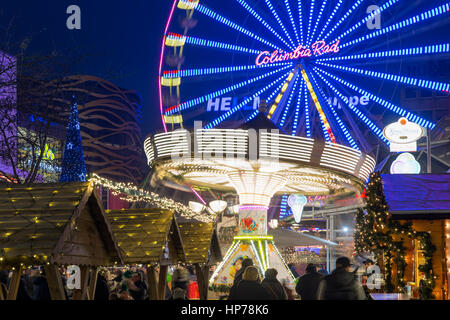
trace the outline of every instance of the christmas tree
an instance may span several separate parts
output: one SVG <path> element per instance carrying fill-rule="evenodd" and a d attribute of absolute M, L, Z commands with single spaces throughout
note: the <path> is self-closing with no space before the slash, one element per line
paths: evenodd
<path fill-rule="evenodd" d="M 77 104 L 75 101 L 71 107 L 66 135 L 66 141 L 62 163 L 62 170 L 60 178 L 60 182 L 73 182 L 86 181 L 86 176 L 87 172 L 85 164 L 83 149 L 81 139 L 79 119 L 78 116 Z"/>

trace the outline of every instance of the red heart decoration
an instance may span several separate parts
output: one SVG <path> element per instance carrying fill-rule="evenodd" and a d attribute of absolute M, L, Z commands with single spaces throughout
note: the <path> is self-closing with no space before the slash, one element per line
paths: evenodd
<path fill-rule="evenodd" d="M 249 229 L 249 228 L 251 225 L 253 221 L 254 220 L 250 217 L 249 217 L 242 219 L 242 222 L 247 229 Z"/>

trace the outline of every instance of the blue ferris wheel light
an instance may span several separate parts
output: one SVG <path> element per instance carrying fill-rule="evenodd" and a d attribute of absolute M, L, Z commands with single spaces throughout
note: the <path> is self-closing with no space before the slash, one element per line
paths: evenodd
<path fill-rule="evenodd" d="M 450 10 L 450 2 L 442 0 L 441 4 L 408 4 L 406 0 L 386 0 L 370 13 L 366 12 L 364 0 L 347 1 L 313 0 L 229 0 L 235 4 L 232 10 L 219 2 L 211 0 L 204 0 L 186 9 L 186 14 L 198 19 L 200 28 L 185 28 L 184 33 L 176 25 L 164 34 L 173 44 L 173 56 L 186 56 L 186 63 L 165 63 L 159 74 L 164 87 L 159 91 L 171 97 L 170 102 L 160 102 L 162 117 L 178 117 L 184 122 L 200 117 L 206 122 L 205 128 L 215 128 L 225 121 L 230 122 L 238 119 L 241 123 L 255 118 L 260 112 L 255 101 L 265 98 L 268 105 L 279 99 L 281 89 L 285 90 L 282 100 L 277 101 L 276 108 L 268 117 L 278 127 L 292 135 L 303 135 L 310 138 L 322 138 L 327 141 L 338 142 L 357 150 L 367 150 L 366 134 L 358 131 L 369 129 L 383 144 L 389 144 L 382 134 L 383 123 L 373 118 L 372 112 L 387 111 L 386 116 L 400 116 L 432 130 L 437 124 L 409 111 L 399 101 L 398 94 L 393 100 L 388 93 L 391 89 L 382 83 L 425 89 L 438 92 L 450 92 L 450 83 L 437 78 L 427 79 L 423 76 L 406 75 L 401 71 L 384 70 L 379 67 L 406 59 L 417 59 L 432 56 L 442 60 L 450 51 L 449 40 L 436 41 L 421 34 L 410 41 L 404 41 L 412 28 L 423 28 L 423 33 L 433 31 L 435 25 L 425 23 L 431 19 L 435 22 Z M 390 19 L 383 19 L 384 26 L 380 29 L 363 30 L 366 24 L 380 14 L 391 14 Z M 362 95 L 368 99 L 370 106 L 365 109 L 346 101 L 347 96 Z M 385 45 L 381 40 L 393 38 L 400 33 L 402 42 L 394 49 Z M 202 112 L 204 106 L 211 106 L 211 99 L 217 100 L 213 112 Z M 297 74 L 300 64 L 311 81 L 303 79 Z M 286 87 L 286 74 L 296 74 L 296 78 Z M 219 106 L 225 98 L 233 101 L 223 108 Z M 334 98 L 344 102 L 342 107 L 330 102 Z M 402 11 L 402 5 L 409 7 Z"/>

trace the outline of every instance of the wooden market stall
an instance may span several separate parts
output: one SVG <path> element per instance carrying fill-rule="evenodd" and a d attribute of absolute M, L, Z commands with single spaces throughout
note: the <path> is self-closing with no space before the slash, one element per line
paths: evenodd
<path fill-rule="evenodd" d="M 222 255 L 216 230 L 213 223 L 193 222 L 188 223 L 181 223 L 179 226 L 186 256 L 186 263 L 194 265 L 196 273 L 200 297 L 201 300 L 206 300 L 208 292 L 209 272 L 210 266 L 222 260 Z"/>
<path fill-rule="evenodd" d="M 123 258 L 125 264 L 140 264 L 147 265 L 147 277 L 149 289 L 149 298 L 152 300 L 164 300 L 166 286 L 168 266 L 174 264 L 183 263 L 186 259 L 179 230 L 173 211 L 161 209 L 124 209 L 122 210 L 107 210 L 107 217 L 111 224 L 113 232 L 118 242 Z M 157 275 L 156 266 L 159 265 L 159 278 L 157 281 Z"/>
<path fill-rule="evenodd" d="M 449 241 L 450 235 L 450 174 L 411 174 L 397 175 L 382 174 L 381 178 L 388 208 L 393 221 L 397 221 L 402 225 L 411 225 L 410 229 L 400 229 L 395 239 L 403 244 L 406 265 L 404 270 L 399 269 L 396 263 L 392 266 L 395 281 L 398 274 L 404 275 L 404 281 L 410 284 L 418 290 L 424 273 L 428 272 L 433 279 L 432 293 L 435 299 L 448 299 L 449 286 L 448 281 L 449 277 L 450 255 Z M 428 235 L 425 239 L 422 235 Z"/>
<path fill-rule="evenodd" d="M 79 300 L 88 299 L 93 299 L 97 276 L 97 267 L 118 263 L 122 263 L 122 258 L 104 211 L 95 191 L 93 184 L 89 182 L 67 183 L 19 185 L 2 186 L 0 192 L 0 268 L 14 271 L 7 297 L 1 297 L 10 300 L 16 299 L 23 267 L 34 265 L 44 265 L 52 300 L 66 300 L 58 265 L 78 265 L 81 273 L 81 288 L 74 290 L 73 299 Z"/>

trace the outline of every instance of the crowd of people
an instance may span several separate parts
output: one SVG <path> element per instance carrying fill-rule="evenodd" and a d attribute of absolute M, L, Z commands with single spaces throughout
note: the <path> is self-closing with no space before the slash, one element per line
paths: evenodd
<path fill-rule="evenodd" d="M 134 266 L 127 268 L 101 268 L 98 272 L 95 290 L 94 300 L 145 300 L 149 298 L 149 293 L 147 279 L 147 270 L 143 267 Z M 166 299 L 199 299 L 199 293 L 194 270 L 180 265 L 173 269 L 170 269 L 167 275 L 166 294 Z M 17 300 L 22 301 L 42 301 L 51 300 L 50 292 L 44 268 L 40 267 L 35 267 L 24 270 L 21 276 L 18 289 Z M 8 288 L 12 278 L 12 273 L 4 270 L 0 270 L 0 289 L 5 297 L 7 296 Z M 60 268 L 61 279 L 66 297 L 69 300 L 73 298 L 74 290 L 67 285 L 70 275 L 65 268 Z"/>
<path fill-rule="evenodd" d="M 265 271 L 264 278 L 260 278 L 259 270 L 253 263 L 252 259 L 247 258 L 242 261 L 242 266 L 235 274 L 233 285 L 228 296 L 228 300 L 293 300 L 297 298 L 304 300 L 365 300 L 371 298 L 367 288 L 363 286 L 355 271 L 350 271 L 350 260 L 344 256 L 336 260 L 336 269 L 330 274 L 326 274 L 321 270 L 317 271 L 317 266 L 311 263 L 307 265 L 306 273 L 296 279 L 295 293 L 288 287 L 286 282 L 280 282 L 277 278 L 278 273 L 276 269 L 270 268 Z M 145 267 L 134 266 L 129 268 L 103 268 L 99 270 L 96 283 L 94 300 L 145 300 L 149 298 L 149 293 L 147 279 L 147 271 Z M 167 273 L 165 300 L 182 300 L 199 299 L 199 292 L 194 269 L 189 266 L 179 265 Z M 24 271 L 21 277 L 18 290 L 17 299 L 22 301 L 33 300 L 51 300 L 48 284 L 44 268 L 31 268 Z M 0 271 L 0 289 L 6 297 L 9 283 L 11 279 L 11 273 Z M 61 268 L 61 279 L 65 289 L 66 299 L 72 299 L 74 292 L 66 285 L 70 276 L 65 268 Z"/>
<path fill-rule="evenodd" d="M 370 299 L 370 294 L 364 289 L 354 271 L 350 271 L 350 260 L 346 257 L 341 257 L 336 260 L 336 269 L 330 274 L 326 275 L 317 271 L 317 267 L 313 263 L 308 264 L 305 274 L 297 279 L 295 290 L 301 300 L 365 300 Z M 242 268 L 238 272 L 235 277 L 228 299 L 229 300 L 291 300 L 295 299 L 294 295 L 291 290 L 277 280 L 277 269 L 270 268 L 265 271 L 264 279 L 261 281 L 258 270 L 253 264 L 252 259 L 245 259 L 242 264 Z"/>

